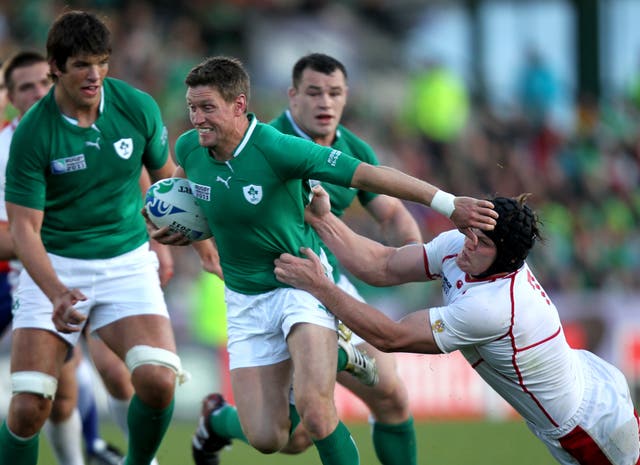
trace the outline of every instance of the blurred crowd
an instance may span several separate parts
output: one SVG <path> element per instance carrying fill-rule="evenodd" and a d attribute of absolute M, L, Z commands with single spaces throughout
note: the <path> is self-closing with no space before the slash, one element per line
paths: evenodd
<path fill-rule="evenodd" d="M 536 207 L 542 219 L 545 243 L 531 254 L 531 264 L 548 291 L 600 289 L 629 291 L 640 287 L 640 199 L 639 140 L 640 97 L 632 92 L 613 101 L 602 101 L 587 95 L 573 98 L 571 125 L 557 125 L 552 116 L 552 107 L 565 92 L 545 68 L 539 56 L 532 52 L 512 108 L 495 108 L 476 91 L 436 63 L 425 63 L 421 73 L 389 70 L 389 83 L 365 83 L 360 71 L 344 123 L 371 143 L 384 163 L 399 168 L 457 194 L 479 196 L 532 193 L 531 204 Z M 153 95 L 162 107 L 172 141 L 188 127 L 183 80 L 189 69 L 208 55 L 225 54 L 241 57 L 252 71 L 255 67 L 246 48 L 254 30 L 251 22 L 256 16 L 269 15 L 283 17 L 317 13 L 328 8 L 332 1 L 259 1 L 243 0 L 212 2 L 193 0 L 188 2 L 105 0 L 86 1 L 0 0 L 0 60 L 19 48 L 28 47 L 43 51 L 46 34 L 52 19 L 66 7 L 91 9 L 105 16 L 115 36 L 110 75 L 122 78 Z M 265 90 L 254 74 L 253 109 L 264 122 L 276 116 L 286 106 L 286 85 Z M 387 18 L 387 34 L 397 34 L 402 25 L 385 15 L 382 1 L 348 1 L 354 17 L 376 31 Z M 426 240 L 452 225 L 429 209 L 408 205 L 421 222 Z M 199 273 L 191 253 L 177 250 L 177 278 L 181 272 L 190 279 Z M 347 218 L 359 231 L 378 237 L 358 209 Z M 395 111 L 376 111 L 371 99 L 392 99 Z M 380 61 L 375 63 L 378 78 L 386 75 Z M 182 287 L 180 277 L 173 286 Z M 360 61 L 357 70 L 367 67 Z"/>

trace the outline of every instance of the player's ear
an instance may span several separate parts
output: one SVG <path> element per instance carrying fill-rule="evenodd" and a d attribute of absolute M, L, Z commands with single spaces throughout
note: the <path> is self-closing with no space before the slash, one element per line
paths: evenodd
<path fill-rule="evenodd" d="M 245 94 L 241 94 L 236 97 L 236 98 L 234 103 L 236 112 L 237 114 L 241 115 L 246 113 L 248 104 L 246 95 Z"/>
<path fill-rule="evenodd" d="M 50 75 L 55 77 L 57 78 L 61 75 L 62 71 L 59 68 L 57 64 L 55 58 L 54 60 L 53 58 L 49 60 Z"/>

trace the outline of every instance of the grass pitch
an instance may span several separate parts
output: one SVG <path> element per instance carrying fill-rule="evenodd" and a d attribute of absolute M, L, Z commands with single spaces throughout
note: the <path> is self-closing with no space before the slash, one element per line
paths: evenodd
<path fill-rule="evenodd" d="M 416 424 L 418 448 L 418 465 L 444 464 L 449 465 L 512 465 L 552 465 L 556 464 L 546 449 L 521 421 L 480 422 L 446 421 L 435 421 Z M 260 454 L 242 442 L 236 441 L 231 449 L 223 451 L 220 465 L 321 465 L 316 449 L 310 449 L 301 455 L 291 456 L 281 454 L 267 455 Z M 195 425 L 195 419 L 192 424 L 174 420 L 159 451 L 158 458 L 160 465 L 192 465 L 190 441 Z M 378 465 L 367 424 L 347 424 L 359 448 L 362 465 Z M 112 424 L 104 424 L 101 431 L 105 438 L 124 449 L 124 440 L 118 429 Z M 56 465 L 45 436 L 41 435 L 40 458 L 39 465 Z"/>

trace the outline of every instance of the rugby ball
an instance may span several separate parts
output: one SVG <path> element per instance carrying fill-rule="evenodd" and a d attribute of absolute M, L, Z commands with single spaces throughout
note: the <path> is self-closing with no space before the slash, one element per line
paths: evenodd
<path fill-rule="evenodd" d="M 192 241 L 198 241 L 210 238 L 212 235 L 205 216 L 192 192 L 191 186 L 187 178 L 164 178 L 151 185 L 147 191 L 145 198 L 144 207 L 151 222 L 159 228 L 168 226 L 171 232 L 180 232 Z"/>

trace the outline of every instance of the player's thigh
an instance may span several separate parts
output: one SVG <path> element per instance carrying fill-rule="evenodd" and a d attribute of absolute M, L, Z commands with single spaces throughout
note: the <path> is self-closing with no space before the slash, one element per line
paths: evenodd
<path fill-rule="evenodd" d="M 96 303 L 91 311 L 91 331 L 95 332 L 122 320 L 132 321 L 131 317 L 146 316 L 161 316 L 168 320 L 169 316 L 157 271 L 157 256 L 149 248 L 147 243 L 135 249 L 120 256 L 98 261 L 95 267 L 99 277 L 93 288 Z M 153 337 L 158 336 L 154 325 L 139 335 L 142 339 L 146 333 Z M 166 328 L 166 324 L 161 327 Z"/>
<path fill-rule="evenodd" d="M 51 332 L 39 329 L 20 328 L 13 331 L 11 361 L 12 394 L 7 419 L 7 424 L 11 431 L 22 437 L 27 437 L 36 433 L 49 415 L 51 407 L 51 400 L 55 393 L 60 372 L 69 348 L 68 344 Z"/>
<path fill-rule="evenodd" d="M 336 333 L 333 329 L 310 323 L 298 323 L 292 327 L 287 340 L 293 363 L 295 375 L 294 386 L 294 392 L 297 405 L 304 411 L 307 402 L 312 403 L 318 401 L 318 396 L 324 400 L 333 398 L 337 366 L 337 346 Z"/>
<path fill-rule="evenodd" d="M 133 394 L 133 388 L 131 381 L 130 373 L 124 362 L 96 335 L 88 335 L 86 340 L 88 349 L 96 369 L 102 380 L 108 393 L 115 398 L 122 400 L 131 398 Z"/>
<path fill-rule="evenodd" d="M 107 346 L 120 358 L 124 360 L 128 351 L 135 346 L 144 345 L 176 352 L 175 340 L 169 318 L 161 315 L 146 314 L 142 315 L 134 315 L 123 318 L 113 322 L 97 330 L 99 336 Z"/>
<path fill-rule="evenodd" d="M 70 354 L 70 346 L 62 339 L 52 332 L 46 330 L 31 328 L 19 328 L 14 330 L 12 334 L 11 351 L 11 373 L 22 371 L 37 371 L 58 378 L 64 362 Z"/>
<path fill-rule="evenodd" d="M 239 417 L 243 430 L 252 444 L 261 443 L 261 444 L 270 443 L 278 445 L 277 449 L 283 447 L 287 440 L 289 427 L 289 399 L 292 374 L 292 365 L 290 359 L 275 364 L 261 366 L 238 368 L 231 370 L 230 375 L 233 393 Z"/>

